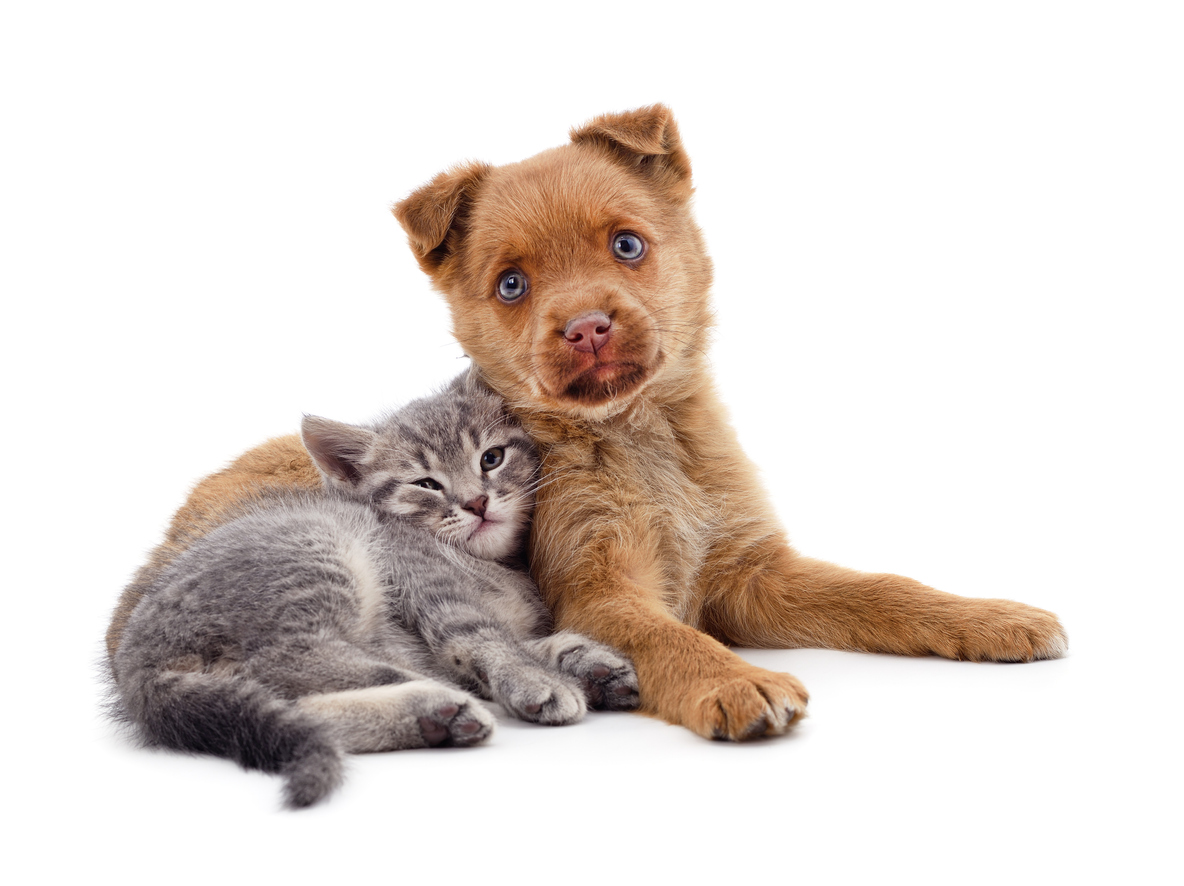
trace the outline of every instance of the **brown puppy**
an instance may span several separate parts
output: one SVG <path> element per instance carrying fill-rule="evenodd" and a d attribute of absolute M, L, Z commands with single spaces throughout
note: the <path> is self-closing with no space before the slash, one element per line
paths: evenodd
<path fill-rule="evenodd" d="M 804 710 L 808 696 L 796 678 L 750 666 L 722 644 L 773 647 L 814 646 L 979 660 L 1023 661 L 1062 655 L 1066 636 L 1054 615 L 1013 601 L 961 599 L 899 576 L 861 573 L 802 557 L 788 543 L 713 393 L 705 357 L 711 265 L 690 212 L 691 170 L 669 110 L 658 106 L 596 119 L 572 133 L 572 143 L 509 166 L 467 165 L 442 174 L 395 207 L 421 265 L 451 304 L 456 336 L 492 386 L 510 401 L 544 452 L 546 476 L 538 492 L 531 566 L 561 627 L 582 631 L 629 653 L 637 666 L 643 709 L 709 737 L 739 739 L 784 731 Z M 252 451 L 197 486 L 171 526 L 167 538 L 123 595 L 107 634 L 111 655 L 146 581 L 216 521 L 219 512 L 270 484 L 316 485 L 316 473 L 296 438 L 277 438 Z"/>
<path fill-rule="evenodd" d="M 572 143 L 502 168 L 473 163 L 444 173 L 394 207 L 420 264 L 450 303 L 456 336 L 491 386 L 509 401 L 543 451 L 545 467 L 532 538 L 532 569 L 561 627 L 583 632 L 629 653 L 637 667 L 644 709 L 705 736 L 738 739 L 784 731 L 804 710 L 808 696 L 796 678 L 751 666 L 722 644 L 764 647 L 814 646 L 977 660 L 1022 661 L 1063 655 L 1068 640 L 1054 615 L 1016 602 L 959 598 L 900 576 L 857 572 L 800 556 L 790 547 L 717 399 L 706 364 L 711 265 L 689 207 L 691 167 L 669 110 L 661 105 L 597 118 L 572 132 Z"/>

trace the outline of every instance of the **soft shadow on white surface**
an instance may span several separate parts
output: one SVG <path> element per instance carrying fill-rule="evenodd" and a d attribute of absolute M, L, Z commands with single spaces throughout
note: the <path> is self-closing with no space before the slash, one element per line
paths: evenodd
<path fill-rule="evenodd" d="M 670 4 L 605 7 L 352 6 L 26 4 L 0 19 L 3 106 L 5 459 L 7 836 L 6 867 L 21 883 L 90 878 L 103 871 L 127 883 L 430 881 L 608 882 L 1006 882 L 1165 881 L 1181 783 L 1174 705 L 1180 606 L 1180 330 L 1182 169 L 1180 15 L 1173 5 L 1033 3 L 967 8 L 942 3 L 783 5 L 774 15 L 737 3 L 704 15 Z M 565 140 L 567 128 L 594 114 L 662 100 L 674 107 L 695 169 L 697 210 L 715 264 L 719 387 L 801 550 L 860 569 L 897 571 L 960 594 L 1014 598 L 1059 612 L 1071 636 L 1067 659 L 1028 665 L 983 665 L 810 650 L 741 652 L 755 663 L 796 673 L 812 692 L 810 715 L 792 736 L 740 746 L 713 743 L 639 715 L 597 715 L 563 730 L 503 721 L 488 747 L 353 758 L 345 787 L 321 808 L 282 813 L 277 780 L 215 760 L 139 750 L 100 718 L 96 668 L 109 609 L 193 482 L 254 443 L 295 429 L 303 412 L 359 421 L 447 380 L 463 366 L 441 301 L 416 268 L 388 205 L 448 165 L 469 158 L 508 163 Z"/>

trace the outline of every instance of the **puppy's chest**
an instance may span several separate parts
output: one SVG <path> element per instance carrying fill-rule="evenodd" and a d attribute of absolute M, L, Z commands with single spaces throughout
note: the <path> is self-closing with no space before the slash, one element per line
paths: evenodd
<path fill-rule="evenodd" d="M 658 536 L 659 565 L 665 575 L 667 587 L 677 596 L 692 584 L 719 531 L 722 508 L 711 492 L 692 479 L 686 467 L 691 457 L 672 435 L 636 433 L 602 441 L 599 471 L 610 482 L 636 519 L 644 522 L 648 530 Z"/>

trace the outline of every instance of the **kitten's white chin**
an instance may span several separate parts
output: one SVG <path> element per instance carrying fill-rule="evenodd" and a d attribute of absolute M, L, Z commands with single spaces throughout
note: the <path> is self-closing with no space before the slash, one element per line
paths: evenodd
<path fill-rule="evenodd" d="M 497 560 L 505 558 L 512 553 L 515 540 L 515 533 L 512 526 L 501 521 L 484 520 L 474 526 L 469 535 L 462 544 L 467 551 L 474 556 L 482 559 Z"/>

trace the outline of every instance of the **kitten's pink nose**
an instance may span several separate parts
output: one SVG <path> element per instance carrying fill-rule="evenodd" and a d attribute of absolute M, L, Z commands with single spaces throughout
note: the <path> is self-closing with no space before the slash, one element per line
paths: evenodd
<path fill-rule="evenodd" d="M 482 495 L 474 499 L 463 505 L 463 509 L 472 513 L 479 517 L 484 517 L 488 503 L 488 496 Z"/>
<path fill-rule="evenodd" d="M 597 311 L 584 314 L 570 321 L 567 325 L 564 332 L 565 339 L 574 349 L 587 353 L 595 353 L 602 349 L 611 337 L 611 330 L 612 324 L 610 318 L 602 312 Z"/>

